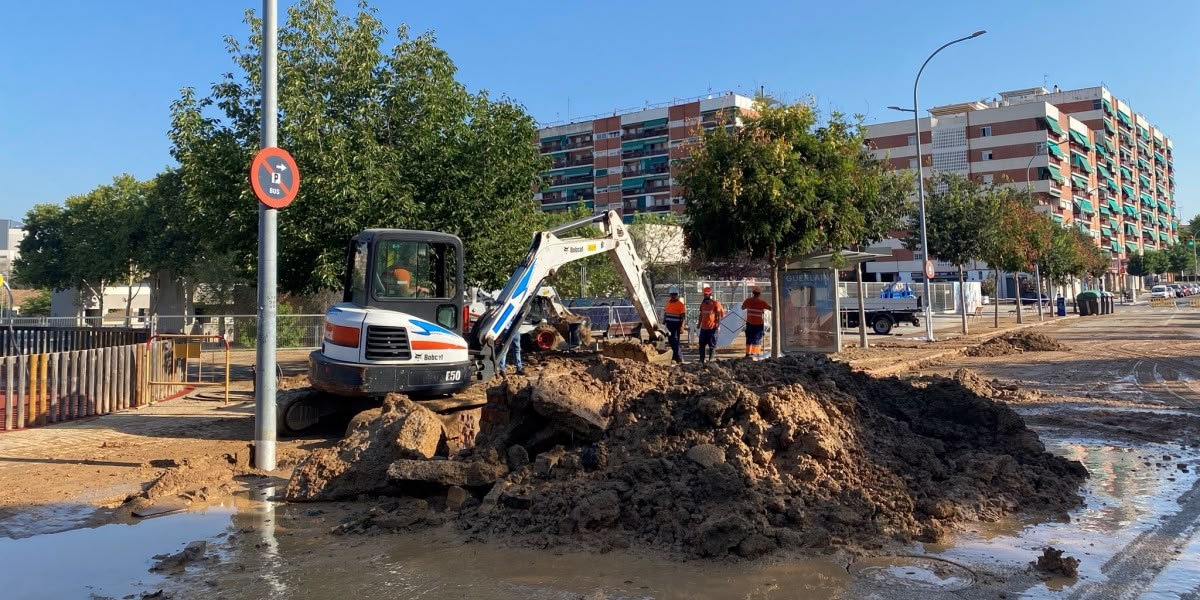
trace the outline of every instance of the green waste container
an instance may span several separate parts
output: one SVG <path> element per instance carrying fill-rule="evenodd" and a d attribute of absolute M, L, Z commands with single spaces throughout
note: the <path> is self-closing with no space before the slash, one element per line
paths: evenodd
<path fill-rule="evenodd" d="M 1100 301 L 1100 296 L 1098 291 L 1086 291 L 1077 295 L 1076 299 L 1077 307 L 1080 316 L 1092 316 L 1101 314 Z"/>

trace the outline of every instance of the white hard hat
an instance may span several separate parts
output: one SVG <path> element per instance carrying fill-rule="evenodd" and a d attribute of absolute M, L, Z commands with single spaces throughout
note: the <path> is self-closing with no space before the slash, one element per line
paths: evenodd
<path fill-rule="evenodd" d="M 669 286 L 668 291 L 669 294 L 678 294 L 679 292 L 677 286 L 671 285 L 673 286 Z"/>

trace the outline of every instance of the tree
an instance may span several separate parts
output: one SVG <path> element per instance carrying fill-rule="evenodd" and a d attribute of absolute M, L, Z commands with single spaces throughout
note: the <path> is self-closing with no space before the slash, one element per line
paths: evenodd
<path fill-rule="evenodd" d="M 1038 258 L 1050 249 L 1054 224 L 1048 216 L 1036 210 L 1029 194 L 1004 187 L 992 187 L 989 192 L 999 207 L 1000 216 L 998 229 L 984 255 L 985 260 L 997 270 L 997 281 L 1001 270 L 1012 273 L 1015 291 L 1017 323 L 1022 322 L 1022 304 L 1018 282 L 1018 273 L 1032 270 Z M 999 326 L 999 308 L 997 303 L 994 326 Z"/>
<path fill-rule="evenodd" d="M 1166 251 L 1170 272 L 1182 275 L 1186 271 L 1195 268 L 1195 257 L 1192 246 L 1184 244 L 1176 244 Z"/>
<path fill-rule="evenodd" d="M 1170 269 L 1170 264 L 1166 253 L 1153 250 L 1145 250 L 1143 256 L 1145 267 L 1149 273 L 1159 275 L 1167 273 Z"/>
<path fill-rule="evenodd" d="M 891 171 L 863 168 L 875 159 L 864 156 L 862 125 L 835 112 L 822 124 L 813 105 L 806 103 L 772 104 L 760 99 L 741 128 L 716 127 L 705 132 L 676 179 L 685 187 L 685 233 L 689 247 L 712 259 L 730 258 L 744 253 L 755 259 L 766 259 L 770 270 L 775 306 L 779 306 L 779 275 L 787 259 L 823 248 L 837 252 L 863 239 L 867 222 L 861 206 L 864 198 L 890 186 Z M 779 354 L 780 311 L 773 311 L 773 349 Z"/>
<path fill-rule="evenodd" d="M 663 282 L 670 281 L 677 283 L 681 281 L 689 260 L 685 249 L 682 226 L 674 213 L 665 212 L 661 213 L 639 213 L 634 215 L 633 222 L 627 227 L 638 254 L 645 266 L 652 288 Z"/>
<path fill-rule="evenodd" d="M 926 207 L 926 224 L 929 256 L 949 262 L 957 266 L 960 289 L 959 303 L 962 307 L 961 326 L 964 336 L 968 333 L 965 286 L 964 265 L 983 258 L 991 246 L 995 244 L 1000 218 L 1000 204 L 994 194 L 989 194 L 983 185 L 962 175 L 947 172 L 927 182 Z M 911 222 L 917 222 L 919 217 L 918 209 L 914 208 Z M 909 246 L 919 246 L 919 239 L 909 239 Z"/>
<path fill-rule="evenodd" d="M 1140 254 L 1138 255 L 1130 255 L 1126 269 L 1127 273 L 1130 275 L 1138 277 L 1143 277 L 1151 274 L 1152 272 L 1146 262 L 1144 254 Z"/>
<path fill-rule="evenodd" d="M 297 199 L 279 216 L 279 285 L 285 291 L 308 293 L 340 286 L 346 240 L 364 228 L 383 227 L 446 231 L 465 241 L 467 281 L 487 287 L 499 287 L 523 254 L 539 222 L 539 210 L 532 198 L 545 163 L 534 143 L 537 123 L 518 105 L 506 98 L 492 99 L 486 92 L 472 93 L 455 80 L 455 66 L 430 34 L 412 36 L 403 25 L 394 33 L 398 41 L 388 54 L 381 49 L 388 31 L 364 2 L 353 17 L 339 14 L 332 0 L 303 0 L 290 7 L 286 25 L 279 31 L 279 146 L 289 148 L 304 176 Z M 259 145 L 259 19 L 247 12 L 251 35 L 244 41 L 226 39 L 235 67 L 203 99 L 187 88 L 172 106 L 171 141 L 182 189 L 181 202 L 197 215 L 196 227 L 215 255 L 231 254 L 238 273 L 247 278 L 255 272 L 257 207 L 246 183 L 246 169 Z"/>
<path fill-rule="evenodd" d="M 1200 214 L 1192 217 L 1179 233 L 1180 237 L 1188 235 L 1194 238 L 1196 237 L 1200 237 Z"/>
<path fill-rule="evenodd" d="M 25 299 L 20 306 L 20 315 L 24 317 L 36 317 L 49 316 L 51 313 L 51 294 L 50 290 L 43 289 Z"/>

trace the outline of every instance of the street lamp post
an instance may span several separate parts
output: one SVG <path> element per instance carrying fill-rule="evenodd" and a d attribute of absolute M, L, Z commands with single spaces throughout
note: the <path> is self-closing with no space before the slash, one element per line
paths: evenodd
<path fill-rule="evenodd" d="M 917 166 L 917 183 L 919 211 L 920 241 L 925 260 L 925 270 L 928 271 L 928 266 L 931 262 L 927 244 L 926 211 L 924 192 L 923 169 L 919 124 L 918 87 L 921 74 L 933 57 L 946 48 L 954 44 L 978 37 L 987 32 L 981 29 L 968 36 L 951 41 L 943 45 L 933 52 L 923 63 L 914 81 L 912 109 L 915 135 Z M 934 341 L 931 304 L 932 297 L 930 276 L 925 272 L 923 291 L 924 299 L 923 303 L 927 341 Z M 896 110 L 909 111 L 896 107 L 888 107 Z"/>

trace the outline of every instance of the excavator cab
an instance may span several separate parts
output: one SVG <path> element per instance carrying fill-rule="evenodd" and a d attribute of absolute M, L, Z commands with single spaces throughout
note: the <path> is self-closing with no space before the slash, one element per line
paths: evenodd
<path fill-rule="evenodd" d="M 404 313 L 436 324 L 452 331 L 461 331 L 463 327 L 463 249 L 461 241 L 451 234 L 424 231 L 375 229 L 365 231 L 354 237 L 349 243 L 343 302 L 366 308 L 373 308 Z"/>

